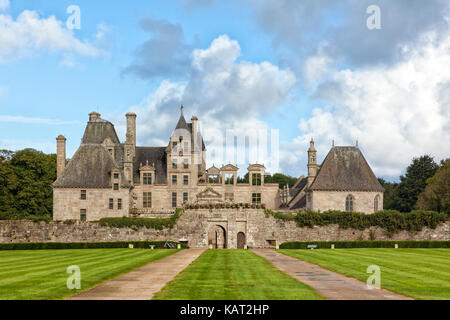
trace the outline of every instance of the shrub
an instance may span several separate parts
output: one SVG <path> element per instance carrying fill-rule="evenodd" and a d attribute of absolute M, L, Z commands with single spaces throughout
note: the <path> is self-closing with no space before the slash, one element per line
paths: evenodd
<path fill-rule="evenodd" d="M 336 249 L 343 248 L 394 248 L 396 243 L 401 248 L 450 248 L 450 241 L 347 241 L 325 242 L 320 241 L 318 242 L 285 242 L 280 245 L 280 249 L 307 249 L 308 245 L 317 245 L 317 249 L 330 249 L 332 244 L 334 244 Z"/>
<path fill-rule="evenodd" d="M 58 249 L 86 249 L 109 248 L 128 248 L 129 244 L 133 244 L 134 248 L 142 248 L 149 249 L 150 245 L 154 245 L 156 249 L 161 249 L 165 248 L 166 241 L 128 241 L 130 242 L 97 242 L 75 243 L 61 243 L 57 242 L 41 243 L 16 243 L 0 244 L 0 250 L 35 250 Z M 182 248 L 188 248 L 187 244 L 170 241 L 167 242 L 175 245 L 180 244 Z"/>
<path fill-rule="evenodd" d="M 299 227 L 307 227 L 312 228 L 315 226 L 320 226 L 334 224 L 338 224 L 340 228 L 345 229 L 354 228 L 352 229 L 363 230 L 372 227 L 379 227 L 384 229 L 390 237 L 395 233 L 403 230 L 410 231 L 420 231 L 425 227 L 434 229 L 440 224 L 450 220 L 450 216 L 444 213 L 440 213 L 429 211 L 413 211 L 410 213 L 403 213 L 393 210 L 386 210 L 377 212 L 373 214 L 367 214 L 354 212 L 328 211 L 323 213 L 310 211 L 304 212 L 300 212 L 296 214 L 287 214 L 275 212 L 265 209 L 266 216 L 271 215 L 277 219 L 288 221 L 296 221 Z"/>
<path fill-rule="evenodd" d="M 130 228 L 134 230 L 144 227 L 148 229 L 152 229 L 161 230 L 165 228 L 173 228 L 184 210 L 179 208 L 175 212 L 173 216 L 169 218 L 161 218 L 157 219 L 149 218 L 130 218 L 126 217 L 120 218 L 102 218 L 98 223 L 102 226 L 106 226 L 120 228 Z"/>

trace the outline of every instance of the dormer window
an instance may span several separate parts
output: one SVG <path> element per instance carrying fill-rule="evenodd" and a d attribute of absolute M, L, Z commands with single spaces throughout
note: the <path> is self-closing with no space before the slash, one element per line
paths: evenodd
<path fill-rule="evenodd" d="M 147 159 L 145 166 L 144 167 L 141 163 L 140 168 L 140 180 L 142 185 L 152 185 L 154 181 L 155 175 L 155 167 L 154 163 L 151 165 L 150 166 Z"/>
<path fill-rule="evenodd" d="M 253 173 L 252 176 L 252 185 L 259 186 L 261 185 L 261 174 L 259 173 Z"/>
<path fill-rule="evenodd" d="M 152 173 L 143 173 L 143 184 L 146 185 L 151 185 L 152 183 Z"/>

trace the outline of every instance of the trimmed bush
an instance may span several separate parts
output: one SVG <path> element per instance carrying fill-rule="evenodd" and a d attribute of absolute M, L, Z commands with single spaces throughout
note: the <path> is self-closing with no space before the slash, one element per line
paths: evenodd
<path fill-rule="evenodd" d="M 376 212 L 372 214 L 367 214 L 354 212 L 328 211 L 323 213 L 310 211 L 304 212 L 300 212 L 296 214 L 286 214 L 269 210 L 265 210 L 266 215 L 271 215 L 276 218 L 286 221 L 296 221 L 299 227 L 307 227 L 312 228 L 315 226 L 320 226 L 334 224 L 338 224 L 340 228 L 345 229 L 354 228 L 352 229 L 363 230 L 372 227 L 380 227 L 384 229 L 388 235 L 392 236 L 395 233 L 403 230 L 410 231 L 420 231 L 425 227 L 434 229 L 440 224 L 450 220 L 450 216 L 444 213 L 440 213 L 429 211 L 413 211 L 410 213 L 403 213 L 393 210 L 387 210 Z"/>
<path fill-rule="evenodd" d="M 106 226 L 120 228 L 130 228 L 134 230 L 138 230 L 139 228 L 144 227 L 148 229 L 152 229 L 161 230 L 165 228 L 173 228 L 181 215 L 184 209 L 177 209 L 174 215 L 170 218 L 162 218 L 158 219 L 148 218 L 130 218 L 126 217 L 120 218 L 102 218 L 98 223 L 102 226 Z"/>
<path fill-rule="evenodd" d="M 450 248 L 450 241 L 344 241 L 326 242 L 320 241 L 318 242 L 286 242 L 280 245 L 279 249 L 307 249 L 308 245 L 317 245 L 317 249 L 331 249 L 331 245 L 334 244 L 336 249 L 345 248 L 394 248 L 397 243 L 399 248 Z"/>
<path fill-rule="evenodd" d="M 133 244 L 134 248 L 138 248 L 149 249 L 150 245 L 154 245 L 156 249 L 164 249 L 165 247 L 166 241 L 127 241 L 129 242 L 97 242 L 75 243 L 60 243 L 56 242 L 40 243 L 14 243 L 0 244 L 0 250 L 35 250 L 58 249 L 87 249 L 110 248 L 128 248 L 129 244 Z M 181 244 L 181 248 L 188 248 L 187 244 L 170 241 L 167 241 L 169 243 L 174 244 L 176 249 L 177 244 Z"/>

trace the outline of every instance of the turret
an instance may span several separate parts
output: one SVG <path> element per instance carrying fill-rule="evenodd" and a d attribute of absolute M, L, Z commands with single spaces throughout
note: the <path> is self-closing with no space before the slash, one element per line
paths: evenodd
<path fill-rule="evenodd" d="M 315 140 L 311 139 L 310 144 L 310 146 L 308 150 L 308 185 L 311 185 L 315 178 L 316 177 L 319 166 L 317 164 L 317 152 L 314 145 L 314 141 Z"/>

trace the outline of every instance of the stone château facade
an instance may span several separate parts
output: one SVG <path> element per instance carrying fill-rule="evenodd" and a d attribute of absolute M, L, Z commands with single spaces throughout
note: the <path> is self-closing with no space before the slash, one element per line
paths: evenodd
<path fill-rule="evenodd" d="M 183 241 L 193 246 L 207 246 L 217 248 L 244 248 L 250 246 L 272 246 L 279 242 L 279 228 L 274 229 L 272 224 L 267 225 L 263 208 L 286 211 L 317 210 L 323 211 L 332 210 L 358 211 L 370 214 L 383 208 L 383 190 L 358 147 L 333 147 L 321 165 L 317 164 L 317 153 L 312 140 L 308 153 L 308 177 L 301 177 L 292 188 L 279 189 L 278 184 L 264 183 L 265 167 L 259 163 L 248 166 L 249 183 L 237 183 L 238 167 L 231 164 L 206 169 L 206 147 L 198 127 L 198 118 L 194 116 L 189 123 L 185 120 L 182 107 L 179 120 L 167 146 L 161 147 L 144 147 L 136 145 L 136 116 L 133 112 L 126 115 L 127 123 L 126 142 L 120 142 L 113 124 L 103 119 L 95 112 L 90 113 L 81 145 L 70 160 L 66 161 L 66 138 L 62 136 L 57 137 L 57 180 L 53 183 L 54 205 L 53 219 L 57 221 L 71 220 L 96 221 L 106 217 L 135 217 L 164 218 L 172 216 L 177 208 L 188 207 L 176 228 L 180 238 L 170 240 Z M 209 209 L 204 206 L 186 206 L 186 204 L 206 204 L 223 204 Z M 249 205 L 231 207 L 232 203 Z"/>
<path fill-rule="evenodd" d="M 206 170 L 206 148 L 197 124 L 198 118 L 194 116 L 191 123 L 187 123 L 182 112 L 167 147 L 146 147 L 136 146 L 136 115 L 132 113 L 127 114 L 127 130 L 125 143 L 120 142 L 112 123 L 100 118 L 100 114 L 94 112 L 89 115 L 89 120 L 80 147 L 66 166 L 65 147 L 66 139 L 62 136 L 57 137 L 57 163 L 58 179 L 53 183 L 54 195 L 54 220 L 81 220 L 94 221 L 106 217 L 140 216 L 144 217 L 159 214 L 170 213 L 187 202 L 229 202 L 263 204 L 268 208 L 275 209 L 279 207 L 279 192 L 278 184 L 264 183 L 265 167 L 259 163 L 248 166 L 249 183 L 237 183 L 237 175 L 239 168 L 231 164 L 218 168 L 214 166 Z"/>

